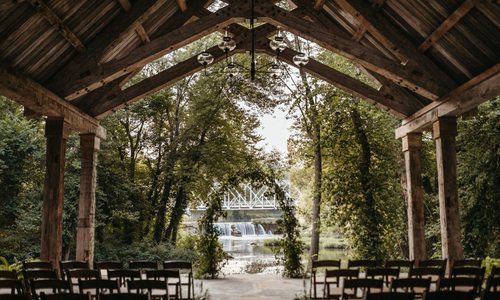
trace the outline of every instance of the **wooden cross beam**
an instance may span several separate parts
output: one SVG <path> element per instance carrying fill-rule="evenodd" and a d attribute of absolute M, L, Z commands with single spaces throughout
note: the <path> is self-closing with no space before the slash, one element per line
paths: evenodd
<path fill-rule="evenodd" d="M 105 101 L 101 101 L 97 103 L 89 103 L 86 109 L 89 113 L 99 119 L 103 118 L 110 113 L 119 109 L 124 106 L 148 96 L 162 89 L 172 85 L 181 80 L 203 69 L 203 66 L 197 61 L 197 55 L 187 60 L 179 63 L 151 77 L 147 78 L 136 84 L 124 90 L 114 98 L 109 98 Z M 206 50 L 214 55 L 214 64 L 225 59 L 225 54 L 216 46 Z M 238 48 L 231 52 L 231 55 L 242 52 L 242 49 Z"/>
<path fill-rule="evenodd" d="M 408 66 L 413 67 L 417 66 L 427 73 L 434 74 L 434 79 L 445 87 L 450 90 L 456 87 L 456 83 L 440 68 L 424 55 L 417 50 L 416 46 L 391 24 L 371 5 L 362 0 L 335 0 L 336 3 L 344 10 L 350 13 L 361 24 L 361 28 L 364 28 L 373 35 L 378 42 L 379 42 L 399 60 Z"/>
<path fill-rule="evenodd" d="M 396 83 L 409 89 L 429 99 L 437 99 L 448 92 L 449 90 L 433 78 L 432 74 L 429 74 L 417 66 L 405 66 L 381 56 L 373 50 L 363 46 L 349 39 L 342 38 L 331 33 L 329 29 L 307 21 L 294 15 L 293 12 L 288 12 L 275 6 L 262 4 L 257 7 L 257 11 L 263 20 L 274 25 L 278 25 L 290 32 L 308 39 L 327 49 L 337 53 L 356 62 L 368 69 L 376 72 L 390 79 Z"/>
<path fill-rule="evenodd" d="M 177 0 L 178 5 L 182 12 L 183 10 L 183 12 L 187 11 L 188 7 L 186 3 L 186 0 Z"/>
<path fill-rule="evenodd" d="M 129 0 L 117 0 L 120 5 L 124 11 L 128 13 L 132 8 L 132 6 Z"/>
<path fill-rule="evenodd" d="M 238 21 L 243 21 L 246 10 L 246 5 L 236 7 L 228 6 L 208 16 L 190 23 L 178 29 L 171 31 L 147 44 L 133 50 L 126 57 L 108 62 L 92 70 L 88 70 L 89 74 L 81 78 L 68 78 L 69 83 L 63 84 L 59 88 L 54 87 L 58 93 L 68 100 L 77 98 L 122 76 L 140 67 L 196 40 L 203 36 L 207 35 Z"/>
<path fill-rule="evenodd" d="M 388 89 L 378 90 L 369 86 L 358 80 L 336 70 L 313 59 L 310 59 L 308 64 L 302 67 L 303 70 L 317 78 L 321 79 L 329 83 L 338 88 L 357 96 L 378 107 L 391 113 L 400 118 L 406 117 L 422 107 L 418 102 L 408 102 L 401 98 L 396 99 Z M 297 67 L 293 62 L 293 56 L 298 53 L 291 49 L 287 48 L 284 52 L 280 53 L 280 59 L 292 66 Z M 272 56 L 276 54 L 271 48 L 270 50 L 268 41 L 259 44 L 260 50 Z"/>
<path fill-rule="evenodd" d="M 396 130 L 396 138 L 401 138 L 411 132 L 421 132 L 428 129 L 438 118 L 446 116 L 457 116 L 474 108 L 480 104 L 493 98 L 500 95 L 500 64 L 499 63 L 465 83 L 437 101 L 423 108 L 404 120 L 402 126 Z"/>
<path fill-rule="evenodd" d="M 43 0 L 29 0 L 29 2 L 45 20 L 53 26 L 77 51 L 81 52 L 85 52 L 85 47 L 80 39 L 54 12 Z"/>
<path fill-rule="evenodd" d="M 432 46 L 447 32 L 457 23 L 459 22 L 461 18 L 465 16 L 468 12 L 478 4 L 482 0 L 465 0 L 451 15 L 447 17 L 435 31 L 431 33 L 419 47 L 418 49 L 420 52 L 424 52 L 428 50 Z"/>
<path fill-rule="evenodd" d="M 32 80 L 14 73 L 4 67 L 0 67 L 0 94 L 12 99 L 21 104 L 33 112 L 50 117 L 62 118 L 70 125 L 72 129 L 81 133 L 94 133 L 104 139 L 106 135 L 106 131 L 99 125 L 99 121 L 82 112 L 82 111 L 53 93 L 49 90 Z"/>

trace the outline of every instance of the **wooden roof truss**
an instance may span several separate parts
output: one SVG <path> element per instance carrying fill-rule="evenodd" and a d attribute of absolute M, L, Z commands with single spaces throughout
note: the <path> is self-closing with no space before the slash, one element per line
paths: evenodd
<path fill-rule="evenodd" d="M 312 58 L 303 70 L 402 118 L 404 123 L 397 131 L 397 138 L 410 132 L 426 130 L 436 117 L 462 114 L 500 93 L 499 83 L 500 75 L 498 43 L 491 43 L 490 38 L 500 36 L 499 21 L 493 17 L 500 12 L 498 4 L 490 1 L 466 0 L 452 7 L 444 7 L 450 3 L 437 1 L 435 10 L 445 15 L 439 20 L 434 14 L 424 15 L 417 23 L 405 11 L 405 4 L 382 0 L 289 0 L 294 10 L 288 11 L 267 0 L 255 0 L 255 14 L 259 21 L 267 23 L 257 28 L 256 51 L 274 55 L 268 44 L 268 37 L 277 27 L 300 36 L 349 59 L 382 86 L 375 89 Z M 251 14 L 250 1 L 227 1 L 227 6 L 215 12 L 206 9 L 214 1 L 206 0 L 148 1 L 111 0 L 102 2 L 102 13 L 91 9 L 93 1 L 83 1 L 80 10 L 88 14 L 95 23 L 85 27 L 88 18 L 83 18 L 79 23 L 72 20 L 71 16 L 79 17 L 76 9 L 60 13 L 67 0 L 29 0 L 13 2 L 0 1 L 0 37 L 8 39 L 17 33 L 14 21 L 7 15 L 19 12 L 18 23 L 40 17 L 59 35 L 50 37 L 59 41 L 60 50 L 51 54 L 60 56 L 58 61 L 41 61 L 36 65 L 25 66 L 15 56 L 16 51 L 30 58 L 29 53 L 43 57 L 44 52 L 35 53 L 36 49 L 27 49 L 24 42 L 15 43 L 4 53 L 0 43 L 0 93 L 17 100 L 32 112 L 53 117 L 64 117 L 75 131 L 103 133 L 98 120 L 124 106 L 173 84 L 179 80 L 202 69 L 195 56 L 125 89 L 124 84 L 147 64 L 200 38 L 229 26 L 238 46 L 231 55 L 249 50 L 249 30 L 235 23 L 244 22 Z M 482 29 L 466 27 L 482 18 L 494 26 Z M 280 57 L 285 62 L 293 66 L 294 50 L 288 48 Z M 22 35 L 43 45 L 45 41 L 28 28 Z M 217 61 L 222 61 L 226 56 L 216 47 L 208 49 Z M 464 43 L 455 56 L 448 44 L 455 45 L 460 42 Z M 456 32 L 468 32 L 467 41 Z M 466 44 L 473 40 L 478 50 Z M 472 54 L 474 59 L 460 59 Z M 459 60 L 462 66 L 453 66 Z"/>

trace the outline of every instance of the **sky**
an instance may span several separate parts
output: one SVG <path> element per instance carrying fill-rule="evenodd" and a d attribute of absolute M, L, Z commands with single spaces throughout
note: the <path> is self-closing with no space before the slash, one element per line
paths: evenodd
<path fill-rule="evenodd" d="M 264 139 L 259 144 L 259 146 L 263 146 L 266 151 L 270 151 L 275 149 L 281 152 L 285 157 L 287 154 L 287 141 L 290 135 L 290 128 L 292 124 L 292 120 L 285 119 L 287 112 L 283 112 L 280 108 L 276 108 L 273 114 L 268 114 L 264 115 L 260 118 L 261 126 L 258 132 Z"/>

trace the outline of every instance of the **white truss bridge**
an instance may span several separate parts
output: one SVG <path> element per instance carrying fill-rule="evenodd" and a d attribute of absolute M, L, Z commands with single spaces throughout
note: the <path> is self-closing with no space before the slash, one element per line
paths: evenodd
<path fill-rule="evenodd" d="M 276 195 L 274 194 L 268 193 L 268 187 L 255 188 L 248 184 L 244 184 L 225 193 L 223 199 L 223 210 L 274 210 L 279 209 L 279 205 L 276 199 Z M 292 188 L 288 181 L 284 181 L 281 183 L 284 188 L 287 197 L 293 199 L 296 204 L 296 196 L 301 194 L 298 190 L 291 191 Z M 205 210 L 207 206 L 203 205 L 198 205 L 195 210 Z"/>

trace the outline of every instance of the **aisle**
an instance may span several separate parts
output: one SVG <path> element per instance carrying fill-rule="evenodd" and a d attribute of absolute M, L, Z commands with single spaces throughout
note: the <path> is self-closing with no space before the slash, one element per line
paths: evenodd
<path fill-rule="evenodd" d="M 208 293 L 210 296 L 210 300 L 261 300 L 290 300 L 304 295 L 304 281 L 301 279 L 284 279 L 280 275 L 258 274 L 240 274 L 236 275 L 231 275 L 223 279 L 209 280 L 202 280 L 204 290 L 208 289 Z M 198 279 L 195 290 L 197 296 L 200 292 L 199 285 L 200 281 Z"/>

